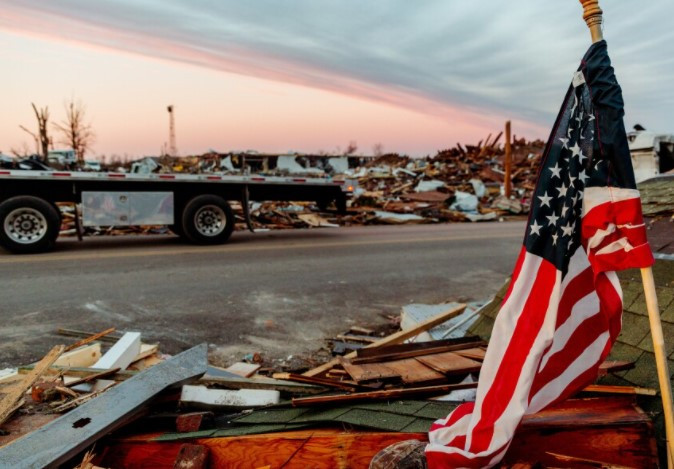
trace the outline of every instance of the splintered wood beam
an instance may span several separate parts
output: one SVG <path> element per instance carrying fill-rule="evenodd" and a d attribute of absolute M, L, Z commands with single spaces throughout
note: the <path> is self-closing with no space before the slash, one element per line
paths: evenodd
<path fill-rule="evenodd" d="M 418 324 L 412 328 L 389 335 L 374 343 L 368 345 L 364 348 L 372 348 L 401 343 L 408 339 L 447 321 L 452 318 L 462 313 L 466 309 L 467 304 L 460 304 L 452 308 L 429 319 Z M 328 370 L 340 362 L 335 359 L 302 374 L 305 376 L 315 376 Z M 356 358 L 357 352 L 353 351 L 345 355 L 344 358 Z"/>
<path fill-rule="evenodd" d="M 292 398 L 292 405 L 297 407 L 304 406 L 320 405 L 325 403 L 342 402 L 349 402 L 373 400 L 395 399 L 419 396 L 430 396 L 448 393 L 455 390 L 469 389 L 477 387 L 477 383 L 461 383 L 457 384 L 450 384 L 413 388 L 406 388 L 345 394 L 321 396 L 301 398 Z"/>
<path fill-rule="evenodd" d="M 94 341 L 114 332 L 117 330 L 113 327 L 105 330 L 91 335 L 66 347 L 66 352 L 70 351 Z"/>
<path fill-rule="evenodd" d="M 21 401 L 26 393 L 43 373 L 48 370 L 50 366 L 55 362 L 65 349 L 65 345 L 59 345 L 52 348 L 34 367 L 21 381 L 13 385 L 11 388 L 4 390 L 4 396 L 0 401 L 0 424 L 4 423 L 18 407 L 19 402 Z"/>

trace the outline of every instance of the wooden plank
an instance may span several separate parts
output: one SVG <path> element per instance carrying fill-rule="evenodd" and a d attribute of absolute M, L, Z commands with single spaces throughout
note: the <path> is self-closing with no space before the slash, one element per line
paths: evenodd
<path fill-rule="evenodd" d="M 346 334 L 340 334 L 335 337 L 337 340 L 349 342 L 357 342 L 370 344 L 376 342 L 380 339 L 376 337 L 362 335 Z"/>
<path fill-rule="evenodd" d="M 100 372 L 91 374 L 87 376 L 78 379 L 74 381 L 65 382 L 65 386 L 70 387 L 76 386 L 80 384 L 87 383 L 100 378 L 104 378 L 109 377 L 115 374 L 120 371 L 120 367 L 108 370 L 104 370 Z"/>
<path fill-rule="evenodd" d="M 455 390 L 468 389 L 477 387 L 477 383 L 460 383 L 458 384 L 450 384 L 422 387 L 395 389 L 378 391 L 360 392 L 348 394 L 331 395 L 299 398 L 293 398 L 292 401 L 293 406 L 306 406 L 321 405 L 325 403 L 340 402 L 348 402 L 374 400 L 406 398 L 408 397 L 429 396 L 438 395 L 451 392 Z"/>
<path fill-rule="evenodd" d="M 67 367 L 89 367 L 95 364 L 101 357 L 101 343 L 89 344 L 76 349 L 72 349 L 69 351 L 64 353 L 55 361 L 53 365 Z"/>
<path fill-rule="evenodd" d="M 361 382 L 382 379 L 400 377 L 399 371 L 392 368 L 388 367 L 386 363 L 377 363 L 360 365 L 352 364 L 346 360 L 340 362 L 345 371 L 356 381 Z"/>
<path fill-rule="evenodd" d="M 212 408 L 242 408 L 244 409 L 265 406 L 279 403 L 280 399 L 280 395 L 279 391 L 273 390 L 247 389 L 234 390 L 210 389 L 201 385 L 183 385 L 180 400 L 181 404 L 187 404 L 193 406 Z"/>
<path fill-rule="evenodd" d="M 195 440 L 196 442 L 209 448 L 210 467 L 235 468 L 309 468 L 314 469 L 357 468 L 367 468 L 373 456 L 382 449 L 403 440 L 410 439 L 427 440 L 427 434 L 420 433 L 363 432 L 320 429 L 292 432 L 286 432 L 226 438 L 211 438 Z M 108 447 L 99 465 L 121 469 L 135 469 L 139 467 L 151 467 L 157 469 L 171 469 L 182 442 L 138 442 L 116 440 Z"/>
<path fill-rule="evenodd" d="M 21 381 L 4 390 L 4 396 L 0 402 L 0 425 L 6 421 L 16 409 L 18 404 L 23 398 L 25 394 L 37 380 L 58 358 L 63 352 L 66 346 L 59 345 L 52 348 Z"/>
<path fill-rule="evenodd" d="M 657 389 L 639 387 L 627 386 L 596 385 L 588 385 L 581 391 L 589 392 L 619 394 L 639 395 L 656 396 L 657 394 Z"/>
<path fill-rule="evenodd" d="M 68 376 L 79 377 L 85 377 L 105 371 L 101 369 L 85 367 L 72 367 L 74 368 L 67 367 L 55 366 L 53 365 L 47 370 L 45 374 L 62 374 L 67 373 Z M 139 373 L 136 371 L 126 370 L 122 370 L 111 376 L 115 381 L 122 381 L 130 378 Z M 34 369 L 34 365 L 29 365 L 18 369 L 19 374 L 28 374 Z"/>
<path fill-rule="evenodd" d="M 93 334 L 74 343 L 66 347 L 66 352 L 70 351 L 94 341 L 114 332 L 117 330 L 113 327 L 108 329 L 107 329 L 98 333 Z"/>
<path fill-rule="evenodd" d="M 417 357 L 436 354 L 440 353 L 456 351 L 457 353 L 465 349 L 469 349 L 476 344 L 472 343 L 473 344 L 463 344 L 443 346 L 431 348 L 425 348 L 417 350 L 413 350 L 404 352 L 390 353 L 361 358 L 355 358 L 351 360 L 352 363 L 357 364 L 371 363 L 384 362 L 392 360 Z"/>
<path fill-rule="evenodd" d="M 203 384 L 213 385 L 233 389 L 240 389 L 244 388 L 251 389 L 272 389 L 293 394 L 317 394 L 326 391 L 325 387 L 283 380 L 256 377 L 255 379 L 236 377 L 228 377 L 212 376 L 207 374 L 198 381 Z"/>
<path fill-rule="evenodd" d="M 108 369 L 118 367 L 122 369 L 126 369 L 140 352 L 141 336 L 140 332 L 127 332 L 113 346 L 92 366 L 95 368 Z"/>
<path fill-rule="evenodd" d="M 359 387 L 354 383 L 346 383 L 346 382 L 314 377 L 307 377 L 307 376 L 290 373 L 275 373 L 274 377 L 278 379 L 282 379 L 290 381 L 295 381 L 319 386 L 349 390 L 353 390 Z"/>
<path fill-rule="evenodd" d="M 407 384 L 426 382 L 438 381 L 442 382 L 446 380 L 444 375 L 421 363 L 413 359 L 404 359 L 385 362 L 359 365 L 354 365 L 345 360 L 340 363 L 355 381 L 359 382 L 385 379 L 390 378 L 398 378 Z"/>
<path fill-rule="evenodd" d="M 460 346 L 465 349 L 487 345 L 484 341 L 478 337 L 474 336 L 419 342 L 406 343 L 389 345 L 375 348 L 363 348 L 357 352 L 358 359 L 385 355 L 394 355 L 399 353 L 403 353 L 453 346 Z M 408 355 L 402 358 L 409 358 Z"/>
<path fill-rule="evenodd" d="M 257 370 L 261 368 L 261 364 L 254 364 L 243 362 L 238 362 L 231 365 L 224 370 L 245 378 L 252 376 Z"/>
<path fill-rule="evenodd" d="M 203 374 L 207 367 L 207 345 L 203 344 L 179 354 L 113 387 L 95 398 L 8 446 L 0 449 L 0 461 L 8 467 L 52 467 L 63 463 L 77 454 L 108 433 L 128 423 L 130 418 L 138 414 L 147 401 L 169 386 L 178 384 Z"/>
<path fill-rule="evenodd" d="M 376 342 L 368 345 L 364 348 L 375 348 L 393 344 L 398 344 L 409 338 L 413 337 L 446 321 L 462 313 L 467 306 L 464 304 L 460 304 L 455 307 L 443 313 L 441 313 L 427 320 L 416 325 L 415 327 L 405 331 L 400 331 L 383 338 Z M 302 374 L 306 376 L 315 376 L 328 370 L 339 361 L 335 359 Z M 357 356 L 355 351 L 345 355 L 345 358 L 354 358 Z"/>
<path fill-rule="evenodd" d="M 635 362 L 625 361 L 604 361 L 599 368 L 599 376 L 603 376 L 609 373 L 611 373 L 633 369 L 635 366 Z"/>
<path fill-rule="evenodd" d="M 447 381 L 446 377 L 441 373 L 413 359 L 404 359 L 402 360 L 398 360 L 386 362 L 385 365 L 398 373 L 400 377 L 405 384 L 414 384 L 418 385 L 422 383 L 442 383 Z M 373 365 L 362 365 L 367 367 Z"/>
<path fill-rule="evenodd" d="M 91 332 L 64 328 L 59 328 L 56 332 L 57 334 L 70 337 L 85 338 L 92 336 L 95 333 Z M 116 334 L 109 334 L 101 337 L 97 340 L 104 342 L 113 343 L 117 342 L 121 336 Z"/>
<path fill-rule="evenodd" d="M 479 371 L 481 367 L 481 362 L 462 356 L 454 352 L 439 353 L 441 354 L 430 355 L 414 358 L 416 360 L 437 371 L 445 375 L 466 374 Z"/>
<path fill-rule="evenodd" d="M 475 347 L 477 348 L 472 348 L 464 350 L 460 350 L 456 351 L 457 354 L 467 358 L 473 359 L 479 361 L 483 361 L 486 355 L 486 349 L 481 347 Z"/>

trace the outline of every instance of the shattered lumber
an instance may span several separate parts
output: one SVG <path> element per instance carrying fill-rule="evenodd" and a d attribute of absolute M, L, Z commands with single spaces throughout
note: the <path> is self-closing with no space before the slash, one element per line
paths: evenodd
<path fill-rule="evenodd" d="M 130 379 L 113 387 L 95 398 L 19 440 L 5 447 L 0 449 L 0 461 L 9 467 L 54 467 L 68 460 L 107 433 L 128 423 L 130 417 L 137 413 L 147 401 L 169 386 L 178 384 L 203 374 L 207 367 L 207 346 L 203 344 L 179 354 L 142 372 Z"/>
<path fill-rule="evenodd" d="M 116 329 L 113 327 L 110 328 L 95 334 L 89 336 L 66 347 L 65 351 L 67 352 L 87 344 L 96 340 L 98 340 L 107 335 L 113 333 Z"/>
<path fill-rule="evenodd" d="M 324 392 L 326 388 L 314 385 L 276 379 L 265 378 L 257 377 L 253 379 L 248 378 L 212 376 L 207 374 L 198 381 L 203 384 L 212 385 L 233 389 L 265 389 L 276 390 L 293 394 L 316 394 Z"/>
<path fill-rule="evenodd" d="M 373 348 L 400 343 L 440 324 L 462 313 L 467 305 L 465 304 L 459 304 L 459 305 L 443 313 L 441 313 L 425 321 L 418 324 L 413 328 L 395 333 L 383 338 L 376 342 L 368 345 L 364 348 Z M 340 362 L 337 358 L 306 372 L 302 375 L 311 377 L 315 376 L 328 370 Z M 357 357 L 357 352 L 353 351 L 343 357 L 348 358 L 353 358 Z"/>
<path fill-rule="evenodd" d="M 378 391 L 362 392 L 347 394 L 331 395 L 300 398 L 293 398 L 292 401 L 293 406 L 304 406 L 319 405 L 327 403 L 340 402 L 352 402 L 366 400 L 389 399 L 394 399 L 423 396 L 431 396 L 443 394 L 458 390 L 476 388 L 478 383 L 461 383 L 457 384 L 448 384 L 415 388 L 395 389 Z"/>
<path fill-rule="evenodd" d="M 69 337 L 83 338 L 85 339 L 95 334 L 92 332 L 82 331 L 71 329 L 63 328 L 59 328 L 56 332 L 57 334 Z M 101 336 L 95 339 L 99 341 L 113 343 L 118 341 L 122 337 L 118 335 L 111 335 L 114 333 L 110 333 Z"/>
<path fill-rule="evenodd" d="M 63 352 L 66 346 L 58 345 L 51 349 L 20 382 L 14 384 L 10 389 L 6 391 L 4 396 L 0 402 L 0 424 L 4 423 L 19 406 L 25 394 L 33 385 L 37 380 L 58 358 Z"/>

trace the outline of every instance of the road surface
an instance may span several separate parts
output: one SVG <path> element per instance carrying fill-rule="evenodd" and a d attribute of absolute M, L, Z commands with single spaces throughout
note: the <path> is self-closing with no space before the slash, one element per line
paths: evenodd
<path fill-rule="evenodd" d="M 317 350 L 327 337 L 346 331 L 350 325 L 377 325 L 387 320 L 382 313 L 398 314 L 402 305 L 410 303 L 435 303 L 458 299 L 484 299 L 497 291 L 512 269 L 525 230 L 522 221 L 505 223 L 386 226 L 280 231 L 255 233 L 237 232 L 226 246 L 189 246 L 172 236 L 124 236 L 58 241 L 56 251 L 41 255 L 17 256 L 0 251 L 0 368 L 26 363 L 42 356 L 52 345 L 70 340 L 53 333 L 59 327 L 95 331 L 113 326 L 121 330 L 141 330 L 145 341 L 158 341 L 163 352 L 174 353 L 204 341 L 211 344 L 211 356 L 224 363 L 238 360 L 246 353 L 257 351 L 274 358 Z"/>

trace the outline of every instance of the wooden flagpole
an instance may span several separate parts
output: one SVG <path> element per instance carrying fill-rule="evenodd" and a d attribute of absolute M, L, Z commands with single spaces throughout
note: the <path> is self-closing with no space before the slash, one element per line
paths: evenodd
<path fill-rule="evenodd" d="M 666 432 L 668 460 L 668 465 L 670 469 L 674 466 L 674 461 L 672 457 L 674 453 L 674 408 L 672 402 L 672 391 L 666 351 L 653 275 L 651 267 L 641 268 L 641 273 L 654 348 L 658 376 L 662 400 Z M 583 7 L 584 12 L 583 17 L 590 30 L 593 43 L 600 41 L 604 38 L 601 26 L 603 12 L 599 6 L 598 0 L 579 0 Z"/>

